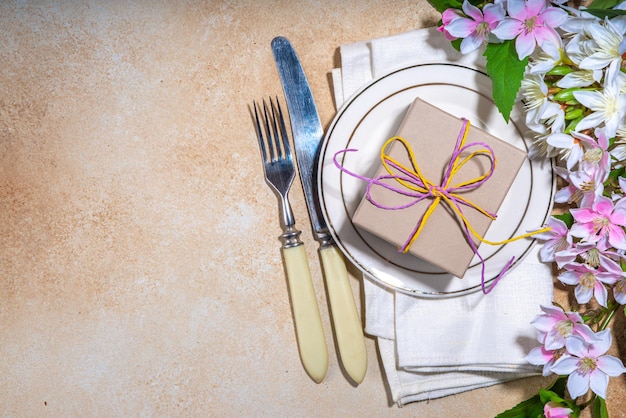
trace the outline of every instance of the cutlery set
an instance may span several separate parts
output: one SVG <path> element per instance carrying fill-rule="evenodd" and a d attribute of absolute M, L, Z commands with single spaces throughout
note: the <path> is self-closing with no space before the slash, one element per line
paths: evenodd
<path fill-rule="evenodd" d="M 362 326 L 352 293 L 344 260 L 329 232 L 320 209 L 317 187 L 317 163 L 324 133 L 308 82 L 296 53 L 287 38 L 277 37 L 272 40 L 272 49 L 286 99 L 293 137 L 297 166 L 314 235 L 319 244 L 319 254 L 322 264 L 336 343 L 343 368 L 349 377 L 357 384 L 362 383 L 367 367 L 367 356 Z M 270 99 L 268 104 L 264 100 L 262 108 L 254 102 L 255 121 L 266 181 L 280 199 L 283 231 L 281 238 L 283 245 L 282 249 L 287 276 L 298 345 L 302 364 L 312 379 L 318 383 L 325 377 L 328 365 L 328 352 L 304 246 L 299 237 L 301 233 L 295 227 L 295 222 L 287 196 L 296 172 L 282 111 L 278 102 Z"/>

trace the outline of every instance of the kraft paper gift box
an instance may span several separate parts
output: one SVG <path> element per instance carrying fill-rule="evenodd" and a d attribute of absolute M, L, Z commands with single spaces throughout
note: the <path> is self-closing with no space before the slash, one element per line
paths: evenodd
<path fill-rule="evenodd" d="M 443 175 L 453 153 L 462 125 L 462 120 L 418 98 L 411 105 L 396 135 L 403 138 L 411 145 L 422 175 L 437 185 L 441 185 Z M 468 241 L 462 222 L 446 203 L 442 201 L 427 220 L 421 232 L 409 249 L 410 253 L 460 278 L 464 276 L 475 254 Z M 491 177 L 481 185 L 460 195 L 484 209 L 496 214 L 527 155 L 524 151 L 472 125 L 470 119 L 470 126 L 465 145 L 476 142 L 486 143 L 492 148 L 496 159 L 496 167 Z M 400 248 L 407 240 L 432 201 L 429 197 L 406 209 L 390 210 L 377 207 L 364 196 L 353 217 L 354 224 Z M 473 158 L 461 168 L 451 181 L 452 185 L 475 178 L 486 173 L 492 164 L 488 156 L 483 155 Z M 373 186 L 370 193 L 374 200 L 387 206 L 397 207 L 415 199 L 378 186 Z M 471 207 L 461 206 L 464 216 L 480 236 L 484 236 L 493 220 Z M 393 141 L 386 151 L 389 156 L 410 167 L 410 160 L 406 149 L 399 141 Z M 387 179 L 382 181 L 401 189 L 401 185 L 395 179 Z M 382 164 L 374 177 L 388 174 Z M 460 155 L 465 156 L 481 147 L 474 147 Z M 477 248 L 480 242 L 472 236 Z M 498 241 L 510 237 L 497 237 Z"/>

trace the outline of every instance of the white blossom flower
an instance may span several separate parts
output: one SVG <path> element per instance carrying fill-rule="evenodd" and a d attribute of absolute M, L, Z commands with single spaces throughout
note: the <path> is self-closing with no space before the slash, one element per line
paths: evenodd
<path fill-rule="evenodd" d="M 526 111 L 526 123 L 528 124 L 537 123 L 544 118 L 544 113 L 549 102 L 548 99 L 548 88 L 544 80 L 543 74 L 531 74 L 524 78 L 521 83 L 521 89 Z"/>
<path fill-rule="evenodd" d="M 591 128 L 599 127 L 603 122 L 606 129 L 606 135 L 610 138 L 614 137 L 621 124 L 623 124 L 626 113 L 626 94 L 621 94 L 620 89 L 621 87 L 616 78 L 612 83 L 608 78 L 602 90 L 596 91 L 575 91 L 574 96 L 582 105 L 592 110 L 592 113 L 582 119 L 575 129 L 579 131 Z"/>
<path fill-rule="evenodd" d="M 532 64 L 530 65 L 529 72 L 531 74 L 544 74 L 553 69 L 557 65 L 561 63 L 563 51 L 561 47 L 550 43 L 544 43 L 542 47 L 537 52 L 533 58 Z"/>
<path fill-rule="evenodd" d="M 620 31 L 611 21 L 607 20 L 601 24 L 597 23 L 591 24 L 585 29 L 589 31 L 590 37 L 594 41 L 593 52 L 579 63 L 582 69 L 602 69 L 607 68 L 606 75 L 607 80 L 613 82 L 620 70 L 622 60 L 622 56 L 626 51 L 626 42 L 624 39 L 624 32 Z"/>

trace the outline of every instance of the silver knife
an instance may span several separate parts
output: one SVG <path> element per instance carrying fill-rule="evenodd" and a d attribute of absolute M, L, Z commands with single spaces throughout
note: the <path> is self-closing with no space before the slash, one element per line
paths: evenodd
<path fill-rule="evenodd" d="M 319 251 L 322 262 L 332 316 L 335 335 L 341 361 L 346 372 L 357 385 L 363 381 L 367 367 L 367 356 L 361 320 L 357 311 L 344 260 L 333 240 L 329 232 L 321 212 L 318 198 L 316 181 L 317 177 L 317 163 L 323 135 L 323 131 L 315 103 L 306 77 L 300 62 L 290 42 L 284 37 L 277 37 L 272 40 L 272 49 L 286 99 L 294 142 L 299 173 L 314 234 L 320 245 Z"/>

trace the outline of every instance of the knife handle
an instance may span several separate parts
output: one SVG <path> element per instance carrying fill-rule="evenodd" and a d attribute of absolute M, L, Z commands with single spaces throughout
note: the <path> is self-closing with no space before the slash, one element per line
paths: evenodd
<path fill-rule="evenodd" d="M 335 332 L 336 339 L 340 357 L 345 370 L 358 385 L 363 381 L 367 367 L 367 356 L 363 331 L 360 318 L 357 311 L 351 287 L 348 278 L 347 269 L 343 258 L 335 245 L 320 247 L 320 256 L 322 261 Z"/>
<path fill-rule="evenodd" d="M 320 383 L 325 377 L 328 366 L 328 353 L 318 305 L 312 281 L 304 245 L 300 244 L 295 246 L 282 248 L 285 263 L 294 319 L 294 323 L 301 360 L 305 369 L 309 375 L 316 383 Z"/>

